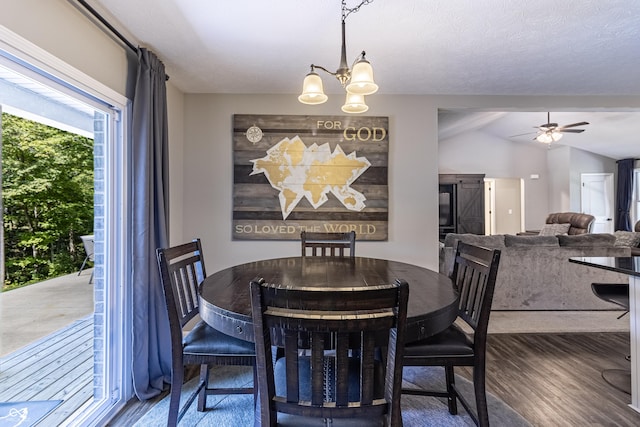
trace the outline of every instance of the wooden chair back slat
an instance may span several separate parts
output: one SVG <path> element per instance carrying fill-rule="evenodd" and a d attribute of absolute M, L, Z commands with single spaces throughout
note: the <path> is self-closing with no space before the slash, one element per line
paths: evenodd
<path fill-rule="evenodd" d="M 310 359 L 311 365 L 311 373 L 312 377 L 311 382 L 311 404 L 314 406 L 321 406 L 325 400 L 324 389 L 324 375 L 325 371 L 324 360 L 325 338 L 325 334 L 316 332 L 311 334 L 311 355 Z M 298 346 L 296 345 L 296 351 L 298 351 Z"/>
<path fill-rule="evenodd" d="M 355 247 L 356 233 L 353 231 L 346 233 L 328 233 L 310 232 L 302 231 L 301 236 L 302 256 L 323 256 L 342 257 L 346 256 L 355 257 Z"/>
<path fill-rule="evenodd" d="M 361 356 L 361 382 L 362 386 L 361 395 L 361 403 L 367 405 L 373 404 L 374 396 L 374 373 L 375 340 L 375 331 L 366 331 L 362 333 L 362 348 L 363 348 Z"/>
<path fill-rule="evenodd" d="M 343 332 L 338 332 L 335 337 L 336 366 L 340 367 L 347 366 L 348 362 L 349 350 L 350 334 Z M 348 405 L 348 380 L 346 377 L 349 372 L 343 369 L 337 371 L 336 378 L 336 406 L 344 406 Z"/>
<path fill-rule="evenodd" d="M 287 389 L 287 402 L 298 402 L 300 398 L 299 383 L 299 371 L 298 367 L 297 350 L 294 354 L 293 350 L 297 348 L 298 336 L 297 332 L 292 330 L 285 330 L 285 357 L 288 357 L 292 362 L 286 365 Z"/>

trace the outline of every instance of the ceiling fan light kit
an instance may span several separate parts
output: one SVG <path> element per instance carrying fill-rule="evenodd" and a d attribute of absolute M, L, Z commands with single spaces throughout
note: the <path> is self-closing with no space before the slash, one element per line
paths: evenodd
<path fill-rule="evenodd" d="M 341 24 L 342 28 L 342 40 L 340 64 L 336 72 L 332 72 L 321 66 L 311 64 L 311 72 L 304 78 L 302 94 L 297 99 L 302 103 L 312 105 L 322 104 L 328 100 L 328 96 L 324 92 L 321 78 L 314 70 L 319 69 L 337 78 L 340 83 L 347 93 L 346 101 L 341 110 L 347 113 L 362 113 L 368 110 L 364 97 L 378 91 L 378 85 L 374 82 L 373 69 L 370 63 L 365 57 L 365 51 L 362 52 L 353 65 L 351 70 L 347 64 L 346 55 L 345 22 L 348 15 L 359 10 L 361 6 L 370 3 L 374 0 L 363 0 L 354 8 L 346 8 L 346 0 L 342 0 L 341 6 L 342 12 Z"/>
<path fill-rule="evenodd" d="M 546 132 L 542 133 L 535 138 L 538 142 L 549 144 L 553 142 L 556 142 L 562 138 L 562 133 L 554 131 L 544 131 Z"/>

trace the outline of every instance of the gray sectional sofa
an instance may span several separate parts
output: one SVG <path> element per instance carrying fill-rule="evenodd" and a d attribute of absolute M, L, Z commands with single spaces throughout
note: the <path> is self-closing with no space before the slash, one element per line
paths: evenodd
<path fill-rule="evenodd" d="M 603 310 L 620 308 L 596 297 L 591 290 L 591 282 L 615 283 L 627 283 L 629 278 L 625 275 L 568 262 L 570 257 L 592 257 L 631 256 L 631 247 L 620 244 L 627 244 L 628 239 L 618 239 L 612 234 L 595 234 L 544 236 L 485 235 L 463 234 L 448 234 L 445 238 L 440 254 L 440 271 L 446 273 L 450 272 L 453 260 L 454 244 L 458 240 L 481 246 L 501 249 L 501 257 L 493 303 L 493 310 Z"/>

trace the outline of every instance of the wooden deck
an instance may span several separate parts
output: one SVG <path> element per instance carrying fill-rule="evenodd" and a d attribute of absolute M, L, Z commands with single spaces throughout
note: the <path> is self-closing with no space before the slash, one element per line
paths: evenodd
<path fill-rule="evenodd" d="M 93 395 L 93 316 L 90 315 L 18 351 L 12 353 L 0 359 L 0 402 L 50 400 L 63 400 L 59 406 L 39 422 L 37 426 L 57 426 L 90 399 Z"/>

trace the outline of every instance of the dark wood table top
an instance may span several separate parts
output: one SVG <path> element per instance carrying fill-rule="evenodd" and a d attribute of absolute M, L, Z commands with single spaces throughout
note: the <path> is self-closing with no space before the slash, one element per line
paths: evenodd
<path fill-rule="evenodd" d="M 633 257 L 573 257 L 569 259 L 569 262 L 580 264 L 602 269 L 634 276 L 640 276 L 640 257 L 635 256 Z"/>
<path fill-rule="evenodd" d="M 252 262 L 235 266 L 216 272 L 205 279 L 200 286 L 200 314 L 203 320 L 213 327 L 225 333 L 253 342 L 253 335 L 249 286 L 250 280 L 260 276 L 270 283 L 278 283 L 284 286 L 314 286 L 344 288 L 353 288 L 392 283 L 397 279 L 405 279 L 409 284 L 409 297 L 406 342 L 419 340 L 440 332 L 452 324 L 457 315 L 457 297 L 449 277 L 428 269 L 405 263 L 371 258 L 357 257 L 353 258 L 309 257 L 291 257 Z"/>

